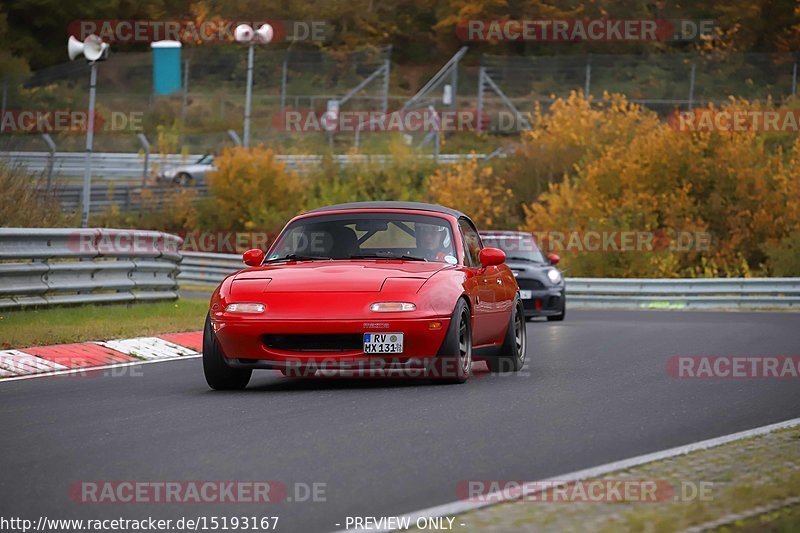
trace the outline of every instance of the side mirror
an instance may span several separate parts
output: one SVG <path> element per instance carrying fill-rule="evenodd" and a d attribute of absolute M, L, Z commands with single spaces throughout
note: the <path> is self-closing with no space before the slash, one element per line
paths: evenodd
<path fill-rule="evenodd" d="M 264 259 L 265 255 L 264 251 L 260 249 L 251 249 L 244 252 L 243 256 L 243 260 L 246 265 L 251 266 L 260 266 Z"/>
<path fill-rule="evenodd" d="M 506 254 L 501 249 L 488 247 L 481 250 L 479 254 L 479 259 L 483 267 L 493 266 L 502 264 L 506 261 Z"/>
<path fill-rule="evenodd" d="M 559 256 L 555 254 L 548 254 L 547 258 L 553 266 L 554 265 L 558 264 L 560 260 Z"/>

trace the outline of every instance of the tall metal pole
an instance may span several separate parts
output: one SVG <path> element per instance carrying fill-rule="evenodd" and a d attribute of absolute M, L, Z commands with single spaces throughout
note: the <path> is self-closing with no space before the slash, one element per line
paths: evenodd
<path fill-rule="evenodd" d="M 185 128 L 186 116 L 188 104 L 188 86 L 189 78 L 190 60 L 187 58 L 184 64 L 183 94 L 182 95 L 182 105 L 181 114 L 182 128 Z"/>
<path fill-rule="evenodd" d="M 95 116 L 95 100 L 97 68 L 96 62 L 90 62 L 90 71 L 89 104 L 86 143 L 86 150 L 85 167 L 82 192 L 82 204 L 81 227 L 85 228 L 88 227 L 91 197 L 91 180 L 92 158 L 93 143 Z"/>
<path fill-rule="evenodd" d="M 281 116 L 283 116 L 285 111 L 286 89 L 287 80 L 288 60 L 289 53 L 288 48 L 285 54 L 282 66 L 281 86 L 280 105 Z"/>
<path fill-rule="evenodd" d="M 252 94 L 253 69 L 254 59 L 254 44 L 252 41 L 249 45 L 248 54 L 247 79 L 245 110 L 243 144 L 245 148 L 249 148 L 250 130 L 251 98 Z"/>
<path fill-rule="evenodd" d="M 477 116 L 478 120 L 477 127 L 478 132 L 482 131 L 484 100 L 484 85 L 485 67 L 481 66 L 479 69 L 479 81 L 478 86 L 477 109 Z"/>
<path fill-rule="evenodd" d="M 457 109 L 457 101 L 456 103 L 457 96 L 458 74 L 458 69 L 459 63 L 457 62 L 452 66 L 451 77 L 451 85 L 452 89 L 451 102 L 450 108 L 454 110 Z"/>
<path fill-rule="evenodd" d="M 688 108 L 690 112 L 693 109 L 694 103 L 695 77 L 696 73 L 696 64 L 693 63 L 691 66 L 690 76 L 689 97 Z"/>
<path fill-rule="evenodd" d="M 797 91 L 797 63 L 796 61 L 793 65 L 792 84 L 792 95 L 796 97 Z"/>
<path fill-rule="evenodd" d="M 386 59 L 384 63 L 383 91 L 382 100 L 382 113 L 385 114 L 388 112 L 389 82 L 390 82 L 390 59 Z"/>
<path fill-rule="evenodd" d="M 591 54 L 588 54 L 585 69 L 585 79 L 584 96 L 587 101 L 589 98 L 591 83 Z"/>
<path fill-rule="evenodd" d="M 7 103 L 7 90 L 8 80 L 5 76 L 3 80 L 2 101 L 2 107 L 0 113 L 0 134 L 2 131 L 2 122 L 5 118 Z"/>

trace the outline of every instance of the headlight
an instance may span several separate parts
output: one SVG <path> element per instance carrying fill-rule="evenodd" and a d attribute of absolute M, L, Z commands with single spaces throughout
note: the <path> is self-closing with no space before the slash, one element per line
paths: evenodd
<path fill-rule="evenodd" d="M 552 269 L 551 269 L 547 271 L 547 276 L 551 283 L 556 284 L 560 283 L 562 279 L 562 278 L 558 270 Z"/>
<path fill-rule="evenodd" d="M 407 302 L 379 302 L 371 304 L 370 310 L 374 312 L 407 312 L 416 310 L 415 304 Z"/>
<path fill-rule="evenodd" d="M 243 313 L 256 314 L 264 312 L 266 308 L 265 304 L 257 303 L 233 303 L 227 305 L 225 311 L 229 313 Z"/>

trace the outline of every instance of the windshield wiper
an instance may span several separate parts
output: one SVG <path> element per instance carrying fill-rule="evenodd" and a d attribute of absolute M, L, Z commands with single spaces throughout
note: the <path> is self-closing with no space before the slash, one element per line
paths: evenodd
<path fill-rule="evenodd" d="M 326 260 L 330 260 L 330 257 L 318 256 L 307 256 L 296 254 L 289 254 L 282 257 L 271 259 L 264 261 L 265 264 L 269 263 L 273 263 L 289 261 L 303 261 Z"/>
<path fill-rule="evenodd" d="M 370 254 L 357 254 L 355 255 L 351 255 L 349 259 L 386 259 L 397 260 L 420 261 L 429 261 L 422 257 L 413 256 L 409 255 L 392 255 Z"/>

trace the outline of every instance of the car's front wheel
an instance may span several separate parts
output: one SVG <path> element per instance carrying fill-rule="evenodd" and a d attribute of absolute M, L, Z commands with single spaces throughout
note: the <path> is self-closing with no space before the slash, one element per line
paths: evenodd
<path fill-rule="evenodd" d="M 524 314 L 524 310 L 520 299 L 517 296 L 515 303 L 510 319 L 505 339 L 499 355 L 491 358 L 487 358 L 487 365 L 492 372 L 515 372 L 521 370 L 525 361 L 527 346 L 527 337 L 526 322 Z"/>
<path fill-rule="evenodd" d="M 237 369 L 229 367 L 225 361 L 223 353 L 211 325 L 210 316 L 207 315 L 204 329 L 203 342 L 203 367 L 205 378 L 209 386 L 215 390 L 240 390 L 246 387 L 252 375 L 252 370 L 246 369 Z"/>
<path fill-rule="evenodd" d="M 438 356 L 436 360 L 437 364 L 432 377 L 444 383 L 465 383 L 471 375 L 472 359 L 472 340 L 471 317 L 470 311 L 464 299 L 459 299 L 455 307 L 448 330 Z"/>

